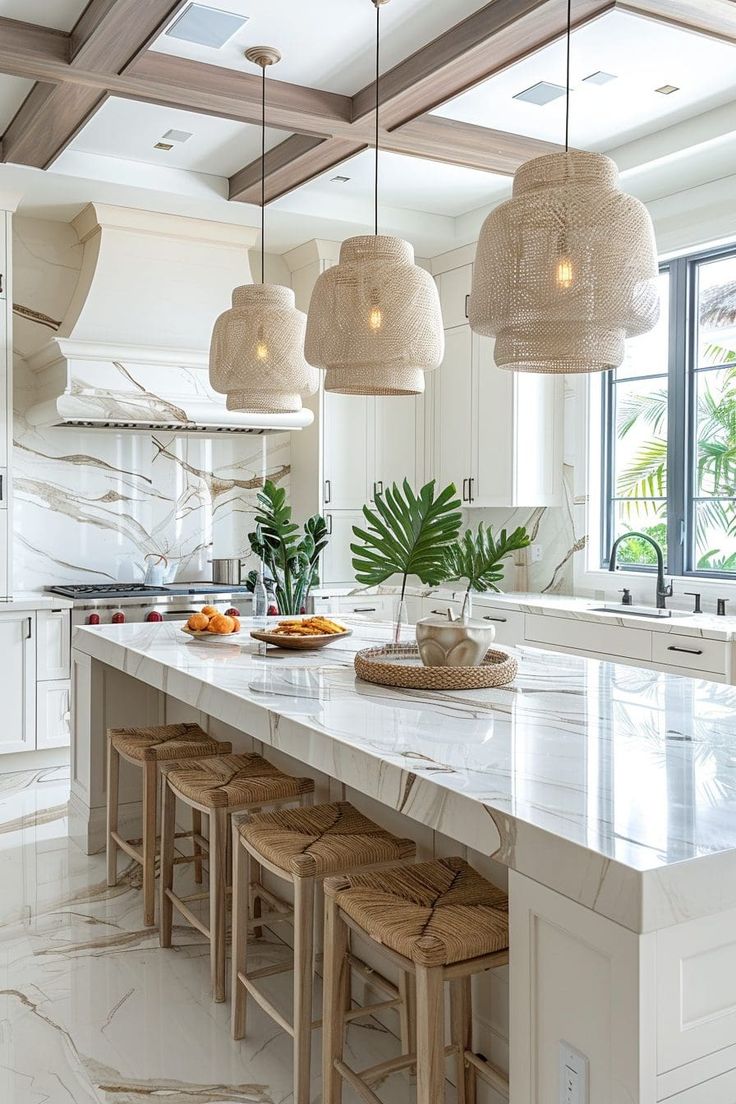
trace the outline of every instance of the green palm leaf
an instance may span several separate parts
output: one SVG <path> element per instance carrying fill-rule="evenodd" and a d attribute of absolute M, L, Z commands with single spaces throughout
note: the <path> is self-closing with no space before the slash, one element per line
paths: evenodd
<path fill-rule="evenodd" d="M 506 529 L 502 529 L 497 540 L 491 530 L 480 523 L 476 532 L 469 530 L 449 547 L 446 556 L 447 580 L 456 582 L 467 579 L 468 589 L 480 592 L 491 590 L 498 591 L 496 584 L 502 580 L 504 575 L 503 560 L 516 550 L 530 545 L 530 538 L 525 527 L 518 527 L 509 535 Z"/>
<path fill-rule="evenodd" d="M 396 483 L 375 496 L 374 509 L 364 505 L 365 527 L 353 526 L 353 534 L 361 543 L 352 543 L 353 565 L 357 581 L 365 585 L 378 585 L 396 574 L 403 577 L 402 598 L 408 575 L 416 575 L 424 584 L 437 585 L 445 579 L 445 551 L 457 536 L 461 525 L 460 503 L 453 484 L 445 488 L 435 497 L 435 482 L 429 482 L 416 494 L 405 479 L 401 489 Z"/>

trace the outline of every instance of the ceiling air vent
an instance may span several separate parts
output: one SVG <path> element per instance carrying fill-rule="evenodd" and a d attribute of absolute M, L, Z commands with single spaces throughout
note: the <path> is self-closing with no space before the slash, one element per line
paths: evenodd
<path fill-rule="evenodd" d="M 191 2 L 165 32 L 167 36 L 215 49 L 221 49 L 233 36 L 248 21 L 248 17 L 237 15 L 233 13 Z"/>
<path fill-rule="evenodd" d="M 603 85 L 615 80 L 618 79 L 616 75 L 603 71 L 596 71 L 583 78 L 583 82 L 585 83 L 597 85 Z"/>
<path fill-rule="evenodd" d="M 514 99 L 538 105 L 544 105 L 564 96 L 566 92 L 565 86 L 563 86 L 544 81 L 540 82 L 513 96 Z"/>

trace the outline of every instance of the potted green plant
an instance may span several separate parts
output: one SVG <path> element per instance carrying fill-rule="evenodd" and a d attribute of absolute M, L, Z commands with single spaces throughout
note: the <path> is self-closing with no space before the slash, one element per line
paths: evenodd
<path fill-rule="evenodd" d="M 312 516 L 305 522 L 302 533 L 298 524 L 292 521 L 292 510 L 286 500 L 286 491 L 267 479 L 257 497 L 256 530 L 248 535 L 251 549 L 273 578 L 279 613 L 286 616 L 298 614 L 306 608 L 310 590 L 319 583 L 318 565 L 320 555 L 328 543 L 329 536 L 325 519 L 319 515 Z"/>
<path fill-rule="evenodd" d="M 459 533 L 462 517 L 455 486 L 451 484 L 435 495 L 435 481 L 428 483 L 416 494 L 405 478 L 401 489 L 396 483 L 375 495 L 374 508 L 363 506 L 366 527 L 353 526 L 353 534 L 361 543 L 351 543 L 352 562 L 357 582 L 374 587 L 397 575 L 401 577 L 401 589 L 395 629 L 395 643 L 399 642 L 402 621 L 405 615 L 405 598 L 408 576 L 416 576 L 426 585 L 439 585 L 445 578 L 446 552 Z"/>
<path fill-rule="evenodd" d="M 469 529 L 444 550 L 444 581 L 453 582 L 468 581 L 462 608 L 462 619 L 467 620 L 471 617 L 472 592 L 499 591 L 497 584 L 504 578 L 504 560 L 514 551 L 530 545 L 530 538 L 524 526 L 518 527 L 509 534 L 506 529 L 502 529 L 497 539 L 493 536 L 493 531 L 480 522 L 476 531 Z"/>

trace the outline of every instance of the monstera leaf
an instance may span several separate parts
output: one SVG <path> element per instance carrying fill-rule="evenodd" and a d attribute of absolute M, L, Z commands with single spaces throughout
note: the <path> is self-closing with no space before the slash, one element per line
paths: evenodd
<path fill-rule="evenodd" d="M 320 555 L 328 543 L 328 533 L 325 521 L 319 514 L 307 519 L 302 535 L 299 525 L 292 521 L 292 509 L 287 503 L 285 490 L 268 480 L 257 496 L 256 530 L 249 534 L 251 549 L 269 570 L 274 579 L 277 604 L 282 615 L 298 614 L 306 605 L 311 588 L 318 583 L 318 563 Z"/>
<path fill-rule="evenodd" d="M 435 482 L 428 483 L 416 494 L 405 479 L 402 488 L 395 484 L 375 496 L 375 508 L 363 507 L 367 528 L 353 526 L 353 534 L 362 544 L 352 543 L 353 565 L 357 581 L 365 585 L 377 585 L 395 575 L 402 575 L 402 600 L 408 575 L 416 575 L 424 584 L 437 585 L 445 579 L 445 560 L 447 549 L 457 536 L 461 522 L 460 504 L 454 484 L 447 486 L 435 498 Z"/>
<path fill-rule="evenodd" d="M 503 528 L 496 540 L 491 529 L 479 523 L 477 531 L 467 530 L 460 539 L 451 544 L 445 553 L 445 580 L 455 582 L 467 580 L 467 595 L 472 591 L 481 592 L 491 590 L 498 591 L 496 584 L 502 580 L 504 575 L 504 560 L 514 551 L 530 545 L 530 538 L 525 528 L 520 526 L 510 534 Z"/>

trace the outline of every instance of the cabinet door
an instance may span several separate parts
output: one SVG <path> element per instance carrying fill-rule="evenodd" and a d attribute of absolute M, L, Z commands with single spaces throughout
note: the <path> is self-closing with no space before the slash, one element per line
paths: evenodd
<path fill-rule="evenodd" d="M 472 424 L 468 426 L 472 436 L 472 483 L 470 494 L 473 505 L 481 507 L 514 505 L 514 373 L 497 368 L 493 356 L 493 339 L 474 334 L 473 343 L 473 387 Z"/>
<path fill-rule="evenodd" d="M 70 610 L 40 610 L 37 614 L 37 681 L 66 679 L 70 677 Z"/>
<path fill-rule="evenodd" d="M 7 295 L 8 250 L 7 248 L 9 227 L 11 217 L 6 211 L 0 211 L 0 302 L 5 302 Z"/>
<path fill-rule="evenodd" d="M 38 750 L 49 748 L 70 746 L 70 680 L 66 679 L 41 682 L 37 683 L 37 737 L 36 746 Z"/>
<path fill-rule="evenodd" d="M 460 498 L 467 502 L 469 481 L 471 473 L 471 431 L 472 334 L 468 325 L 446 330 L 446 350 L 444 359 L 434 378 L 434 475 L 439 489 L 454 482 Z"/>
<path fill-rule="evenodd" d="M 472 264 L 467 265 L 441 273 L 438 277 L 439 292 L 444 324 L 445 328 L 450 328 L 466 324 L 468 319 L 468 297 L 471 291 L 472 279 Z"/>
<path fill-rule="evenodd" d="M 324 474 L 323 500 L 326 511 L 346 509 L 360 509 L 368 499 L 369 429 L 372 425 L 373 412 L 372 407 L 373 399 L 365 396 L 347 396 L 325 393 L 323 413 L 323 440 Z"/>
<path fill-rule="evenodd" d="M 322 585 L 341 584 L 354 584 L 355 580 L 350 545 L 354 539 L 352 531 L 353 525 L 366 523 L 361 511 L 339 511 L 326 513 L 326 519 L 331 536 L 322 558 Z"/>
<path fill-rule="evenodd" d="M 560 505 L 562 501 L 563 405 L 564 400 L 563 379 L 559 376 L 528 374 L 514 374 L 515 467 L 514 480 L 514 501 L 509 504 L 524 506 L 549 506 Z"/>
<path fill-rule="evenodd" d="M 0 510 L 7 508 L 8 500 L 8 479 L 10 436 L 10 421 L 12 417 L 12 397 L 9 391 L 8 357 L 10 353 L 7 347 L 7 332 L 6 303 L 0 298 L 0 477 L 2 481 L 0 485 Z M 2 226 L 2 218 L 0 214 L 0 226 Z"/>
<path fill-rule="evenodd" d="M 422 413 L 420 397 L 402 396 L 398 397 L 380 397 L 375 400 L 375 450 L 374 477 L 370 496 L 395 482 L 399 484 L 406 478 L 415 490 L 420 482 L 420 475 L 417 454 L 418 420 Z"/>
<path fill-rule="evenodd" d="M 9 589 L 8 566 L 8 511 L 0 510 L 0 599 L 8 597 Z"/>
<path fill-rule="evenodd" d="M 30 750 L 35 750 L 36 694 L 35 646 L 35 613 L 14 612 L 0 613 L 0 668 L 3 674 L 3 723 L 0 727 L 0 754 Z"/>

